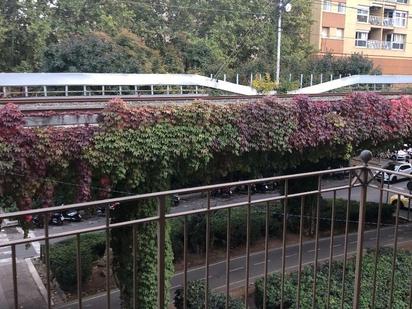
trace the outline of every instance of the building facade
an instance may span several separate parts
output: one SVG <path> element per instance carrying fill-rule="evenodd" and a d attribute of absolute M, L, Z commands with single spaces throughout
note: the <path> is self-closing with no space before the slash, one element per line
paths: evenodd
<path fill-rule="evenodd" d="M 313 0 L 313 23 L 311 31 L 311 41 L 320 54 L 331 53 L 337 56 L 345 56 L 355 53 L 360 53 L 370 58 L 375 64 L 381 68 L 383 74 L 412 74 L 412 0 L 317 0 Z"/>

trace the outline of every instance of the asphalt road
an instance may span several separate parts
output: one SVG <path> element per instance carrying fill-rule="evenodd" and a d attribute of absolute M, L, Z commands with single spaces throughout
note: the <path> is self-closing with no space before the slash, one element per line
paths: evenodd
<path fill-rule="evenodd" d="M 230 265 L 230 289 L 245 287 L 246 267 L 246 255 L 231 258 Z M 225 291 L 226 277 L 226 260 L 209 264 L 209 283 L 212 290 Z M 262 277 L 264 273 L 264 261 L 265 251 L 251 253 L 250 258 L 249 271 L 251 284 L 258 278 Z M 297 270 L 299 263 L 299 244 L 289 244 L 286 249 L 285 258 L 287 271 Z M 281 271 L 282 263 L 282 248 L 273 248 L 268 251 L 268 272 L 271 273 Z M 311 240 L 303 243 L 302 250 L 302 265 L 313 265 L 315 254 L 315 241 Z M 105 308 L 106 304 L 106 293 L 97 295 L 83 299 L 83 308 Z M 326 237 L 319 240 L 318 259 L 319 264 L 329 261 L 330 237 Z M 343 259 L 344 253 L 345 235 L 334 236 L 333 257 L 334 260 Z M 394 234 L 394 226 L 383 227 L 381 231 L 380 246 L 393 246 Z M 408 224 L 399 226 L 398 241 L 398 245 L 412 240 L 412 224 Z M 188 281 L 193 280 L 205 279 L 205 266 L 198 267 L 189 269 L 187 273 Z M 365 231 L 364 248 L 376 248 L 376 230 Z M 352 256 L 356 253 L 357 237 L 357 233 L 351 233 L 348 237 L 348 256 Z M 179 272 L 174 275 L 172 279 L 172 293 L 183 285 L 183 272 Z M 119 291 L 113 289 L 111 299 L 113 308 L 120 308 Z M 70 303 L 57 308 L 77 308 L 77 303 Z"/>

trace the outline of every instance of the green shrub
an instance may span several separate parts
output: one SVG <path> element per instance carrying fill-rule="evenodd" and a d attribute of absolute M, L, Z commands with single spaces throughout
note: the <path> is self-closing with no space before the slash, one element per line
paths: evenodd
<path fill-rule="evenodd" d="M 394 302 L 393 308 L 408 308 L 409 300 L 410 276 L 412 269 L 412 256 L 410 252 L 401 250 L 397 254 L 395 267 Z M 377 269 L 376 292 L 376 308 L 387 309 L 390 295 L 390 289 L 392 277 L 392 269 L 393 249 L 389 248 L 381 248 L 378 260 Z M 360 308 L 370 308 L 373 286 L 373 279 L 375 256 L 375 251 L 370 251 L 363 257 Z M 343 261 L 335 261 L 332 263 L 330 300 L 331 308 L 334 308 L 341 303 L 343 265 Z M 329 267 L 328 263 L 319 265 L 317 273 L 316 308 L 327 308 L 328 282 L 328 275 Z M 309 308 L 312 306 L 313 266 L 306 266 L 301 273 L 301 308 Z M 267 293 L 267 308 L 280 308 L 280 290 L 281 278 L 279 273 L 268 276 Z M 284 308 L 296 308 L 296 302 L 298 273 L 296 271 L 286 276 L 284 294 Z M 346 291 L 344 303 L 344 308 L 352 308 L 355 271 L 355 259 L 352 258 L 347 261 L 345 283 Z M 255 284 L 256 288 L 255 301 L 257 308 L 263 308 L 263 279 L 258 279 Z"/>
<path fill-rule="evenodd" d="M 51 270 L 60 286 L 64 290 L 73 290 L 77 285 L 76 253 L 76 239 L 72 238 L 50 246 L 50 264 Z M 84 283 L 88 281 L 92 272 L 92 263 L 103 256 L 106 248 L 105 235 L 101 233 L 97 233 L 93 234 L 81 235 L 80 252 L 81 258 L 82 282 Z"/>
<path fill-rule="evenodd" d="M 187 220 L 188 240 L 188 251 L 192 253 L 203 253 L 205 249 L 206 237 L 206 216 L 202 214 L 189 216 Z M 213 212 L 210 218 L 210 246 L 214 248 L 225 248 L 227 240 L 227 210 Z M 230 237 L 231 247 L 238 247 L 246 242 L 247 231 L 246 227 L 247 213 L 247 207 L 231 209 L 231 239 Z M 266 211 L 264 207 L 257 205 L 251 207 L 250 222 L 250 243 L 253 244 L 265 236 L 265 215 Z M 171 235 L 173 250 L 175 259 L 181 258 L 183 253 L 183 224 L 181 220 L 176 220 L 172 222 Z M 271 204 L 269 212 L 269 233 L 271 236 L 280 235 L 281 231 L 281 217 L 279 217 L 279 205 Z"/>
<path fill-rule="evenodd" d="M 321 231 L 330 229 L 332 220 L 331 221 L 332 209 L 332 199 L 321 199 L 320 204 L 320 215 L 319 228 Z M 299 232 L 300 216 L 300 201 L 295 200 L 290 200 L 289 207 L 288 230 L 292 232 Z M 335 228 L 345 227 L 346 221 L 347 201 L 343 199 L 336 199 L 335 204 Z M 376 224 L 378 215 L 379 203 L 371 202 L 366 202 L 365 221 L 370 224 Z M 351 224 L 357 224 L 359 216 L 359 201 L 351 201 L 349 208 L 349 220 Z M 393 218 L 394 207 L 388 204 L 382 204 L 381 223 L 390 223 Z M 310 218 L 310 214 L 306 211 L 304 217 L 306 223 Z M 309 206 L 305 204 L 306 210 L 308 210 Z M 316 207 L 315 202 L 313 207 Z"/>
<path fill-rule="evenodd" d="M 204 308 L 205 304 L 205 285 L 204 281 L 195 281 L 189 282 L 187 289 L 187 309 L 193 309 Z M 226 295 L 219 293 L 208 291 L 209 302 L 208 309 L 226 309 Z M 174 302 L 176 309 L 180 309 L 184 308 L 184 292 L 182 288 L 176 290 L 175 295 Z M 229 297 L 228 305 L 228 309 L 240 309 L 245 308 L 244 304 L 239 300 Z"/>

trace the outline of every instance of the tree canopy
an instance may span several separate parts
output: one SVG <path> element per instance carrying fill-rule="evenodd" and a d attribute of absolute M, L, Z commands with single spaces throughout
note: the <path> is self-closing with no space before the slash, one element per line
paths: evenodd
<path fill-rule="evenodd" d="M 275 59 L 276 5 L 271 0 L 225 0 L 203 1 L 175 0 L 140 1 L 52 0 L 3 0 L 0 9 L 0 71 L 33 71 L 148 72 L 158 73 L 163 72 L 177 73 L 184 72 L 194 72 L 206 75 L 220 73 L 232 74 L 239 73 L 246 75 L 257 72 L 273 72 Z M 297 64 L 308 58 L 312 50 L 307 38 L 311 22 L 310 0 L 294 0 L 292 13 L 284 15 L 283 60 L 285 71 L 293 70 Z"/>

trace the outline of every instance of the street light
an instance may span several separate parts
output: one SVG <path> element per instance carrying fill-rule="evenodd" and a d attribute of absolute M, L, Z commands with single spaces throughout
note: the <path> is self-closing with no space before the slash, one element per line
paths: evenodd
<path fill-rule="evenodd" d="M 281 44 L 282 24 L 282 16 L 283 12 L 290 12 L 292 7 L 290 3 L 292 1 L 290 0 L 279 0 L 278 5 L 278 22 L 277 43 L 277 51 L 276 72 L 276 83 L 279 84 L 280 80 L 280 62 Z"/>

